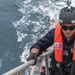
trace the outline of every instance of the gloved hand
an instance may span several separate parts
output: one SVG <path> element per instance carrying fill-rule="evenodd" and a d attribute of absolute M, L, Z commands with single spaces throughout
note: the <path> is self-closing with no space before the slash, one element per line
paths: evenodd
<path fill-rule="evenodd" d="M 34 64 L 32 65 L 36 65 L 37 63 L 37 55 L 34 53 L 30 53 L 29 58 L 28 56 L 27 61 L 34 59 L 32 60 L 34 60 Z"/>

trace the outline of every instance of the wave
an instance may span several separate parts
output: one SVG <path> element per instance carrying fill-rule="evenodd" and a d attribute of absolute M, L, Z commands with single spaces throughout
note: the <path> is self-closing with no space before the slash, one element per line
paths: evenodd
<path fill-rule="evenodd" d="M 44 1 L 46 0 L 40 0 L 42 1 L 38 0 L 39 1 L 33 0 L 25 0 L 24 1 L 20 1 L 19 0 L 18 5 L 20 8 L 18 11 L 20 11 L 23 15 L 23 17 L 18 21 L 17 21 L 14 23 L 13 24 L 16 29 L 17 35 L 18 36 L 17 40 L 18 42 L 22 42 L 23 43 L 19 46 L 24 48 L 22 49 L 24 50 L 21 56 L 20 55 L 21 59 L 21 62 L 26 62 L 26 59 L 29 53 L 29 50 L 32 45 L 40 38 L 44 36 L 49 30 L 49 21 L 50 19 L 54 19 L 57 14 L 57 18 L 59 17 L 60 9 L 66 6 L 66 1 L 68 0 L 61 0 L 63 1 L 59 0 L 55 1 L 57 0 L 48 0 Z M 74 0 L 71 2 L 73 2 L 72 4 L 74 7 L 75 2 Z"/>

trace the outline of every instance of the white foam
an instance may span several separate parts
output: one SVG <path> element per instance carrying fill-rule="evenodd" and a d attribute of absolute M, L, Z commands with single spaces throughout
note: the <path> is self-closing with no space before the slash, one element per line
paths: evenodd
<path fill-rule="evenodd" d="M 18 32 L 20 31 L 17 31 L 17 35 L 18 37 L 17 41 L 19 42 L 23 41 L 23 39 L 29 34 L 25 34 Z"/>
<path fill-rule="evenodd" d="M 19 21 L 17 21 L 14 23 L 13 24 L 16 29 L 17 35 L 18 36 L 17 41 L 20 42 L 24 40 L 22 39 L 26 39 L 24 38 L 29 37 L 28 39 L 29 39 L 27 43 L 26 43 L 24 48 L 22 49 L 24 50 L 21 56 L 19 57 L 21 57 L 21 61 L 24 62 L 25 61 L 26 63 L 26 56 L 28 56 L 29 50 L 33 43 L 34 44 L 35 43 L 37 39 L 42 37 L 48 30 L 46 30 L 47 26 L 46 26 L 44 21 L 42 20 L 47 16 L 51 18 L 49 19 L 55 19 L 55 16 L 57 16 L 57 20 L 60 12 L 60 9 L 66 5 L 65 0 L 62 1 L 64 2 L 60 1 L 62 0 L 58 1 L 52 3 L 52 1 L 48 0 L 39 1 L 37 0 L 35 5 L 35 1 L 33 4 L 32 0 L 26 0 L 22 2 L 21 2 L 19 6 L 21 8 L 17 11 L 22 11 L 20 12 L 24 15 L 23 16 Z M 42 18 L 41 16 L 33 16 L 36 18 L 37 17 L 38 19 L 39 20 L 34 20 L 30 19 L 31 13 L 36 14 L 34 13 L 38 13 L 42 15 Z M 31 34 L 21 31 L 25 28 L 25 30 L 30 32 Z M 33 28 L 30 30 L 29 29 L 28 25 L 29 26 L 31 26 L 31 24 Z M 73 0 L 72 6 L 73 5 L 75 5 L 75 0 Z M 41 35 L 41 31 L 45 31 L 42 33 Z"/>
<path fill-rule="evenodd" d="M 24 16 L 18 21 L 17 21 L 14 23 L 13 24 L 17 30 L 17 34 L 18 38 L 17 41 L 19 42 L 23 41 L 23 38 L 24 40 L 26 36 L 29 36 L 31 40 L 32 41 L 28 41 L 24 48 L 24 51 L 20 57 L 21 57 L 21 61 L 24 62 L 25 61 L 26 63 L 26 61 L 25 59 L 27 55 L 31 45 L 36 42 L 37 38 L 43 37 L 42 36 L 45 34 L 39 34 L 41 33 L 38 31 L 40 31 L 44 30 L 47 26 L 44 25 L 44 21 L 42 19 L 46 16 L 50 16 L 51 17 L 52 15 L 52 19 L 53 18 L 52 14 L 53 15 L 52 11 L 53 13 L 53 8 L 52 10 L 50 4 L 53 2 L 46 0 L 48 1 L 42 1 L 44 2 L 40 1 L 36 1 L 36 4 L 38 2 L 39 3 L 37 7 L 37 5 L 31 5 L 31 1 L 33 0 L 26 0 L 25 1 L 24 0 L 20 6 L 19 12 L 20 10 L 23 15 L 24 13 Z M 43 17 L 38 16 L 39 20 L 35 21 L 30 20 L 29 18 L 32 12 L 33 13 L 37 13 L 37 12 L 43 15 Z M 27 26 L 30 26 L 31 23 L 33 25 L 33 29 L 30 31 L 34 34 L 27 35 L 29 34 L 25 33 L 21 32 L 21 31 L 24 26 L 27 30 Z M 36 31 L 36 35 L 35 33 Z M 38 36 L 40 35 L 40 37 Z"/>
<path fill-rule="evenodd" d="M 0 59 L 0 67 L 2 67 L 2 59 Z"/>
<path fill-rule="evenodd" d="M 33 0 L 25 0 L 24 3 L 29 3 Z"/>

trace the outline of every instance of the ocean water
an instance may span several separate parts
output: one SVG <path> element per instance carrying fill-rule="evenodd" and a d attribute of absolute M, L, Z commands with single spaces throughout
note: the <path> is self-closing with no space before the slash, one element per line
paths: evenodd
<path fill-rule="evenodd" d="M 64 7 L 65 5 L 66 7 L 66 1 L 68 0 L 0 0 L 0 75 L 16 67 L 17 66 L 18 66 L 24 62 L 26 62 L 26 59 L 29 53 L 29 50 L 32 45 L 40 38 L 44 36 L 49 30 L 49 20 L 51 19 L 55 19 L 57 15 L 57 19 L 60 12 L 60 9 Z M 72 0 L 72 6 L 74 6 L 75 0 Z"/>
<path fill-rule="evenodd" d="M 0 75 L 3 73 L 4 73 L 9 70 L 21 64 L 21 60 L 19 56 L 20 56 L 23 51 L 23 49 L 21 48 L 19 48 L 20 42 L 17 42 L 17 37 L 18 39 L 15 27 L 13 26 L 13 22 L 17 21 L 21 18 L 22 18 L 23 15 L 22 14 L 19 10 L 18 12 L 19 6 L 15 4 L 18 2 L 15 0 L 0 0 Z"/>

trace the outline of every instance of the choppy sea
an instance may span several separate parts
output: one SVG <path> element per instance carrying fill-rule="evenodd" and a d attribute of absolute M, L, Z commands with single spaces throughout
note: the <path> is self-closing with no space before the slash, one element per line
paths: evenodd
<path fill-rule="evenodd" d="M 26 58 L 28 55 L 30 47 L 40 38 L 44 36 L 49 30 L 49 21 L 50 19 L 54 19 L 56 15 L 58 19 L 58 17 L 61 7 L 62 9 L 65 5 L 66 7 L 66 1 L 68 0 L 0 0 L 0 75 L 18 66 L 24 62 L 26 62 Z M 72 0 L 72 6 L 74 6 L 75 0 Z"/>

